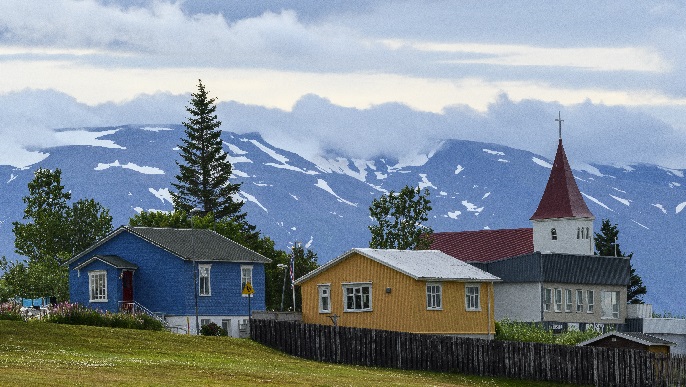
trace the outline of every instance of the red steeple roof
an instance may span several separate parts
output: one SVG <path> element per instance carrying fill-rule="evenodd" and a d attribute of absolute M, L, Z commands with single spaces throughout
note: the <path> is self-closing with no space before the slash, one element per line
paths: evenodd
<path fill-rule="evenodd" d="M 466 262 L 489 262 L 501 259 L 532 253 L 534 252 L 533 239 L 533 228 L 521 228 L 519 229 L 510 229 L 488 230 L 456 232 L 440 232 L 432 234 L 432 243 L 430 248 L 439 250 L 449 255 Z"/>
<path fill-rule="evenodd" d="M 561 139 L 560 139 L 555 158 L 546 187 L 540 202 L 536 211 L 530 219 L 532 220 L 558 218 L 595 218 L 588 208 L 578 188 L 565 154 Z"/>

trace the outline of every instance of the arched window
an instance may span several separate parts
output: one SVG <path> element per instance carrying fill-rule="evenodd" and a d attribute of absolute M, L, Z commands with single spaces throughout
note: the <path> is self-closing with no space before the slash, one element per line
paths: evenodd
<path fill-rule="evenodd" d="M 553 240 L 557 240 L 557 233 L 555 228 L 552 228 L 551 231 L 551 239 Z"/>
<path fill-rule="evenodd" d="M 590 239 L 590 234 L 589 229 L 590 228 L 586 227 L 586 239 Z"/>
<path fill-rule="evenodd" d="M 585 228 L 581 227 L 581 239 L 585 239 L 585 234 L 584 229 Z"/>
<path fill-rule="evenodd" d="M 581 230 L 578 226 L 577 231 L 577 239 L 581 239 L 580 236 L 580 230 Z"/>

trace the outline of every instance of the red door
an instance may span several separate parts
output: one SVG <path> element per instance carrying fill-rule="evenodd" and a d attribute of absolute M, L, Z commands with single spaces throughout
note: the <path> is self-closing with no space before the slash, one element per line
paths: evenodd
<path fill-rule="evenodd" d="M 125 307 L 130 307 L 133 302 L 133 271 L 125 270 L 122 274 L 123 294 L 123 298 L 122 300 Z"/>

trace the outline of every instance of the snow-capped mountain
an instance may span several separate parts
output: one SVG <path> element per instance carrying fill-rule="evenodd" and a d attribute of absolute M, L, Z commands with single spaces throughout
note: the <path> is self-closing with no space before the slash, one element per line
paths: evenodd
<path fill-rule="evenodd" d="M 354 160 L 341 157 L 308 161 L 294 153 L 273 147 L 256 134 L 240 135 L 224 131 L 225 151 L 230 155 L 235 180 L 242 183 L 240 195 L 249 221 L 284 249 L 296 241 L 317 252 L 321 264 L 354 247 L 367 247 L 370 237 L 367 226 L 371 224 L 368 209 L 373 199 L 386 192 L 408 185 L 431 189 L 432 210 L 429 224 L 436 231 L 452 231 L 528 227 L 547 182 L 552 161 L 535 154 L 498 145 L 463 141 L 446 141 L 419 166 L 399 166 L 396 161 L 380 158 L 372 160 Z M 41 150 L 50 155 L 41 162 L 25 170 L 0 165 L 0 178 L 4 179 L 0 210 L 0 254 L 14 259 L 12 222 L 21 219 L 28 182 L 33 178 L 33 170 L 39 167 L 62 169 L 62 182 L 75 198 L 94 198 L 111 210 L 115 226 L 127 223 L 129 218 L 141 210 L 172 210 L 169 189 L 177 171 L 178 144 L 183 134 L 183 126 L 164 126 L 154 127 L 132 126 L 79 130 L 79 136 L 91 138 L 91 145 L 66 146 Z M 574 170 L 578 186 L 595 217 L 596 232 L 602 219 L 607 218 L 619 225 L 621 250 L 634 253 L 633 265 L 649 289 L 647 300 L 659 311 L 686 314 L 686 289 L 680 282 L 686 275 L 684 232 L 686 228 L 686 181 L 683 170 L 673 170 L 651 165 L 614 166 L 586 165 Z M 60 136 L 75 136 L 74 131 L 61 131 Z"/>

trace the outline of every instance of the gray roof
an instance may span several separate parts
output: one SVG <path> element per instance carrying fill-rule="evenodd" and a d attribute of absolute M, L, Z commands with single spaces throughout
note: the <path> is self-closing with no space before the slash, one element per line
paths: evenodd
<path fill-rule="evenodd" d="M 99 260 L 114 267 L 118 269 L 130 269 L 134 270 L 138 269 L 138 266 L 118 256 L 114 255 L 95 255 L 74 268 L 77 270 L 89 265 L 91 263 L 96 260 Z"/>
<path fill-rule="evenodd" d="M 487 263 L 473 263 L 474 265 L 499 277 L 505 282 L 519 283 L 524 282 L 548 282 L 581 284 L 626 285 L 630 282 L 630 259 L 626 257 L 613 257 L 589 255 L 579 255 L 535 252 L 535 253 L 518 256 Z"/>
<path fill-rule="evenodd" d="M 354 248 L 298 279 L 295 283 L 301 283 L 337 264 L 356 253 L 380 263 L 417 280 L 454 281 L 499 281 L 499 278 L 460 260 L 454 258 L 438 250 L 404 250 L 384 249 Z"/>
<path fill-rule="evenodd" d="M 667 340 L 662 339 L 658 337 L 643 333 L 637 332 L 618 332 L 614 331 L 612 332 L 608 332 L 602 335 L 596 337 L 592 339 L 576 344 L 579 346 L 585 346 L 594 342 L 613 336 L 622 338 L 648 346 L 663 345 L 672 346 L 676 345 L 675 343 Z"/>
<path fill-rule="evenodd" d="M 69 264 L 81 258 L 122 232 L 128 232 L 145 240 L 185 260 L 269 263 L 270 259 L 239 244 L 211 230 L 201 229 L 186 229 L 164 228 L 122 226 L 67 262 Z"/>

